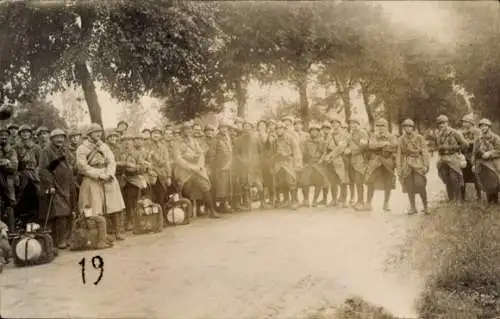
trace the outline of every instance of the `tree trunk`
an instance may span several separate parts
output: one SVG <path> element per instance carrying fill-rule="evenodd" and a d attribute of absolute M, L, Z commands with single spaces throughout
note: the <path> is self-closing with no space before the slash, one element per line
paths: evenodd
<path fill-rule="evenodd" d="M 392 101 L 386 105 L 386 120 L 387 118 L 389 132 L 391 132 L 392 134 L 393 122 L 393 114 L 392 105 Z"/>
<path fill-rule="evenodd" d="M 102 126 L 103 124 L 101 110 L 97 96 L 96 89 L 89 70 L 85 62 L 75 62 L 75 74 L 78 81 L 82 87 L 85 99 L 88 107 L 90 118 L 92 123 L 96 123 Z"/>
<path fill-rule="evenodd" d="M 351 117 L 352 113 L 350 99 L 350 87 L 349 83 L 341 83 L 339 79 L 336 79 L 335 82 L 337 90 L 337 91 L 340 95 L 343 102 L 344 109 L 345 121 L 347 123 Z"/>
<path fill-rule="evenodd" d="M 237 105 L 237 116 L 243 118 L 247 117 L 246 116 L 246 89 L 243 84 L 241 79 L 239 79 L 235 81 L 235 94 Z"/>
<path fill-rule="evenodd" d="M 370 129 L 372 131 L 374 131 L 374 117 L 372 109 L 372 107 L 369 102 L 369 99 L 368 92 L 366 92 L 366 85 L 365 87 L 362 83 L 361 86 L 361 91 L 363 100 L 369 123 Z"/>
<path fill-rule="evenodd" d="M 302 119 L 306 125 L 309 123 L 309 106 L 307 92 L 307 73 L 304 75 L 300 76 L 297 86 L 299 94 L 300 102 L 300 108 L 299 112 Z"/>

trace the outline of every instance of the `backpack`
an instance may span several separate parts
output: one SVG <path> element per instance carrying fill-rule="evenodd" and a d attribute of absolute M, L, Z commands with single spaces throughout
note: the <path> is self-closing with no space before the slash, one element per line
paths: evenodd
<path fill-rule="evenodd" d="M 137 234 L 158 233 L 163 231 L 163 226 L 164 220 L 163 211 L 161 205 L 157 204 L 146 198 L 138 201 L 136 206 L 137 214 L 134 225 L 133 233 Z"/>
<path fill-rule="evenodd" d="M 75 251 L 87 250 L 91 250 L 96 249 L 99 241 L 99 231 L 97 225 L 97 217 L 88 217 L 82 212 L 73 222 L 72 232 L 70 242 L 70 250 Z"/>

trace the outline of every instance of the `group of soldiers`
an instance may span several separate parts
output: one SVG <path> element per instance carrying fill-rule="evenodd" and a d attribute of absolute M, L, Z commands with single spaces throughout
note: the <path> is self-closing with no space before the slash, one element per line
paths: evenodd
<path fill-rule="evenodd" d="M 328 206 L 370 211 L 375 191 L 382 190 L 384 194 L 383 211 L 390 211 L 390 197 L 398 179 L 410 202 L 409 214 L 416 214 L 416 196 L 421 197 L 424 213 L 429 213 L 426 186 L 430 162 L 429 141 L 420 134 L 411 119 L 403 120 L 401 137 L 392 134 L 385 119 L 376 120 L 372 131 L 363 128 L 359 120 L 351 117 L 345 126 L 341 118 L 332 116 L 322 123 L 310 123 L 306 131 L 301 119 L 287 116 L 279 120 L 260 120 L 254 123 L 237 117 L 233 120 L 221 119 L 217 126 L 190 121 L 177 125 L 166 124 L 163 128 L 153 127 L 135 135 L 129 134 L 128 124 L 121 120 L 115 129 L 105 130 L 95 123 L 79 129 L 63 130 L 11 125 L 0 128 L 0 175 L 2 218 L 12 230 L 19 222 L 23 225 L 34 220 L 49 220 L 57 246 L 63 250 L 67 245 L 75 212 L 89 210 L 96 216 L 106 216 L 99 227 L 107 229 L 101 243 L 102 248 L 110 247 L 113 240 L 123 240 L 122 232 L 133 229 L 137 213 L 136 206 L 139 199 L 147 196 L 160 205 L 165 204 L 170 194 L 180 193 L 194 202 L 198 214 L 205 214 L 212 218 L 220 218 L 222 214 L 252 209 L 252 202 L 258 201 L 261 209 Z M 439 154 L 438 172 L 445 185 L 450 200 L 465 199 L 465 183 L 474 182 L 478 197 L 486 191 L 489 202 L 498 202 L 500 163 L 500 138 L 491 131 L 491 122 L 483 118 L 476 127 L 473 117 L 468 115 L 463 118 L 461 130 L 451 128 L 445 115 L 437 118 L 438 129 L 433 143 Z"/>

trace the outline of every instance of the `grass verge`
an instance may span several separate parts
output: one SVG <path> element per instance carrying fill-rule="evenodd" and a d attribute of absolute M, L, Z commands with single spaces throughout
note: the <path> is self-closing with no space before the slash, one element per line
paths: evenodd
<path fill-rule="evenodd" d="M 469 203 L 463 204 L 447 204 L 438 204 L 433 208 L 431 216 L 422 220 L 418 227 L 411 231 L 408 242 L 404 247 L 402 257 L 411 263 L 422 274 L 426 277 L 426 286 L 419 299 L 417 307 L 420 318 L 500 318 L 500 207 Z"/>

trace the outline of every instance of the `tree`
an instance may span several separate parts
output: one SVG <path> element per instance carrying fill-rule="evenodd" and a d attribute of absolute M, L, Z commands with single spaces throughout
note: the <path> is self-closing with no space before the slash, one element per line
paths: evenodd
<path fill-rule="evenodd" d="M 119 119 L 127 122 L 129 126 L 129 132 L 133 134 L 139 134 L 143 127 L 144 123 L 147 118 L 147 112 L 143 105 L 137 102 L 133 102 L 125 106 L 119 117 Z"/>
<path fill-rule="evenodd" d="M 61 116 L 59 111 L 52 103 L 45 101 L 34 101 L 36 102 L 22 104 L 17 107 L 15 115 L 12 118 L 12 122 L 21 125 L 26 124 L 34 126 L 34 127 L 45 126 L 49 129 L 52 130 L 56 128 L 66 129 L 69 127 L 65 121 Z"/>
<path fill-rule="evenodd" d="M 11 100 L 31 101 L 48 93 L 61 90 L 67 85 L 80 86 L 83 90 L 92 122 L 102 123 L 101 109 L 97 99 L 94 82 L 98 80 L 113 97 L 122 100 L 132 101 L 149 92 L 164 96 L 172 83 L 190 84 L 194 81 L 200 84 L 203 80 L 206 56 L 212 44 L 213 22 L 209 4 L 202 7 L 196 4 L 173 0 L 160 2 L 152 0 L 139 1 L 127 0 L 118 2 L 95 2 L 91 4 L 81 1 L 58 7 L 38 5 L 28 2 L 2 3 L 0 13 L 0 36 L 3 43 L 10 43 L 0 51 L 0 88 L 4 88 L 1 94 Z"/>
<path fill-rule="evenodd" d="M 62 114 L 61 114 L 70 127 L 78 127 L 83 123 L 88 122 L 89 117 L 87 109 L 84 104 L 84 100 L 82 92 L 69 89 L 62 92 L 62 104 L 63 102 Z"/>

